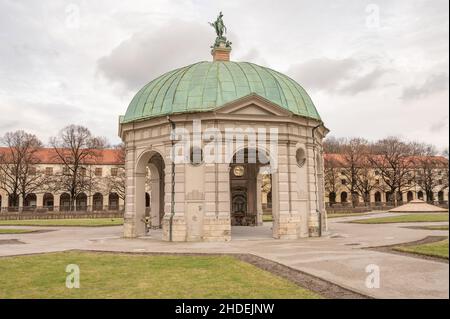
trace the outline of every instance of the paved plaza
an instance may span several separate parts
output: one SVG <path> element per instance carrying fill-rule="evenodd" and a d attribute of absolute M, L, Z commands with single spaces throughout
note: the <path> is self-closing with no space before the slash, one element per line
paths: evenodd
<path fill-rule="evenodd" d="M 368 247 L 383 246 L 420 240 L 428 236 L 448 236 L 448 231 L 413 229 L 409 226 L 438 225 L 449 223 L 370 224 L 351 224 L 346 221 L 389 215 L 383 212 L 366 216 L 328 219 L 329 232 L 323 238 L 308 238 L 297 240 L 277 240 L 271 238 L 271 224 L 267 223 L 261 227 L 233 227 L 231 242 L 182 242 L 174 243 L 162 241 L 161 231 L 152 231 L 150 237 L 131 239 L 122 238 L 122 226 L 106 227 L 46 227 L 0 226 L 2 228 L 20 228 L 53 230 L 48 232 L 0 235 L 0 256 L 6 256 L 61 251 L 74 249 L 134 252 L 201 253 L 250 253 L 271 260 L 318 277 L 354 291 L 376 298 L 449 298 L 449 265 L 444 261 L 437 261 L 367 249 Z M 365 282 L 368 275 L 366 267 L 372 264 L 380 267 L 380 288 L 367 288 Z M 6 241 L 13 239 L 17 241 Z"/>

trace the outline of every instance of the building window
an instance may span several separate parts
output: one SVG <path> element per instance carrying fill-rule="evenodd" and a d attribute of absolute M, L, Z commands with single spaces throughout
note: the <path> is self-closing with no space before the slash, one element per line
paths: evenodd
<path fill-rule="evenodd" d="M 341 183 L 342 185 L 346 185 L 347 184 L 347 180 L 345 179 L 341 179 Z"/>
<path fill-rule="evenodd" d="M 36 175 L 36 167 L 30 167 L 28 173 L 29 171 L 29 175 Z"/>
<path fill-rule="evenodd" d="M 111 168 L 111 176 L 117 176 L 118 174 L 118 168 Z"/>
<path fill-rule="evenodd" d="M 102 175 L 102 169 L 101 167 L 97 167 L 96 169 L 95 167 L 95 176 L 101 177 Z"/>
<path fill-rule="evenodd" d="M 306 161 L 306 154 L 304 149 L 302 148 L 298 148 L 296 152 L 296 161 L 298 166 L 302 168 Z"/>
<path fill-rule="evenodd" d="M 377 176 L 381 174 L 380 173 L 377 169 L 375 172 L 376 177 Z"/>
<path fill-rule="evenodd" d="M 196 166 L 202 164 L 203 160 L 203 153 L 202 148 L 198 146 L 195 146 L 191 148 L 190 153 L 190 161 L 191 165 Z"/>
<path fill-rule="evenodd" d="M 62 171 L 63 175 L 69 175 L 69 174 L 70 170 L 69 172 L 69 168 L 70 167 L 64 166 Z"/>
<path fill-rule="evenodd" d="M 85 167 L 81 167 L 80 170 L 81 176 L 86 176 L 86 171 L 87 171 Z"/>
<path fill-rule="evenodd" d="M 379 185 L 380 184 L 380 180 L 378 179 L 376 179 L 375 182 L 376 185 Z"/>
<path fill-rule="evenodd" d="M 46 167 L 45 170 L 45 174 L 48 175 L 53 175 L 53 167 Z"/>

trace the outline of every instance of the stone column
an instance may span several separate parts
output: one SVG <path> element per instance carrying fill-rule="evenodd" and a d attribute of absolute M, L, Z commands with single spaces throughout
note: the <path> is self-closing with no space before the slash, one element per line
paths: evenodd
<path fill-rule="evenodd" d="M 124 217 L 124 237 L 129 238 L 136 237 L 145 233 L 144 225 L 141 227 L 137 225 L 142 223 L 137 223 L 135 202 L 136 200 L 135 195 L 136 191 L 135 188 L 136 184 L 135 182 L 136 178 L 135 173 L 135 161 L 136 151 L 135 147 L 127 147 L 126 152 L 125 160 L 126 188 L 126 195 Z"/>
<path fill-rule="evenodd" d="M 263 216 L 262 197 L 262 174 L 257 173 L 256 194 L 256 200 L 257 216 L 256 225 L 258 226 L 262 226 L 263 224 Z"/>
<path fill-rule="evenodd" d="M 185 217 L 185 195 L 184 176 L 185 172 L 184 163 L 175 164 L 174 170 L 175 174 L 175 179 L 181 181 L 175 183 L 174 194 L 174 206 L 172 212 L 172 164 L 170 156 L 171 148 L 171 144 L 165 145 L 165 205 L 162 229 L 163 227 L 163 240 L 168 241 L 186 241 L 187 237 L 187 227 Z"/>
<path fill-rule="evenodd" d="M 87 195 L 87 211 L 89 212 L 93 211 L 93 194 L 89 192 Z"/>
<path fill-rule="evenodd" d="M 53 194 L 54 207 L 54 211 L 59 211 L 60 209 L 60 195 L 62 194 Z"/>
<path fill-rule="evenodd" d="M 320 235 L 319 226 L 320 228 L 319 212 L 320 206 L 319 208 L 317 204 L 319 199 L 318 196 L 319 189 L 316 163 L 316 159 L 317 151 L 316 146 L 312 143 L 307 143 L 307 150 L 306 154 L 307 158 L 306 163 L 308 171 L 309 191 L 309 196 L 310 208 L 308 224 L 309 234 L 310 237 L 316 237 Z M 351 194 L 350 199 L 351 201 Z"/>
<path fill-rule="evenodd" d="M 0 193 L 1 199 L 1 203 L 0 212 L 3 208 L 3 210 L 6 210 L 8 206 L 8 195 L 6 193 L 2 193 L 1 195 Z"/>
<path fill-rule="evenodd" d="M 159 228 L 160 224 L 160 185 L 161 179 L 157 169 L 154 167 L 150 169 L 151 180 L 150 181 L 151 185 L 150 198 L 150 217 L 152 228 Z"/>
<path fill-rule="evenodd" d="M 42 193 L 37 193 L 36 196 L 36 206 L 37 208 L 41 208 L 45 205 L 43 205 L 43 200 L 44 194 Z"/>
<path fill-rule="evenodd" d="M 205 211 L 203 221 L 203 240 L 208 241 L 227 241 L 231 240 L 230 207 L 230 202 L 229 165 L 225 163 L 205 163 Z"/>
<path fill-rule="evenodd" d="M 274 237 L 282 239 L 296 239 L 299 237 L 300 229 L 300 217 L 299 213 L 296 209 L 298 200 L 298 193 L 296 189 L 296 174 L 293 168 L 295 164 L 295 152 L 292 151 L 296 148 L 289 143 L 280 142 L 278 146 L 278 166 L 277 173 L 274 174 L 275 180 L 273 183 L 277 188 L 273 193 L 278 193 L 278 210 L 277 223 L 274 224 Z"/>

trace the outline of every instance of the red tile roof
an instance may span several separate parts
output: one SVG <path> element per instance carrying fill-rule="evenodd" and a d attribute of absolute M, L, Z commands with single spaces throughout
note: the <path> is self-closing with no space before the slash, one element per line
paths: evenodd
<path fill-rule="evenodd" d="M 418 165 L 425 160 L 429 160 L 435 163 L 436 164 L 443 166 L 448 166 L 449 162 L 448 159 L 442 156 L 410 156 L 412 157 L 407 157 L 405 160 L 409 162 L 410 164 L 415 165 L 413 164 Z M 327 152 L 324 156 L 325 166 L 327 166 L 327 162 L 329 163 L 333 162 L 339 166 L 344 167 L 347 160 L 345 156 L 342 154 L 337 154 L 333 153 L 329 154 Z M 378 159 L 379 161 L 383 161 L 383 157 L 380 155 L 378 155 Z"/>
<path fill-rule="evenodd" d="M 123 156 L 121 156 L 121 149 L 104 149 L 98 151 L 98 157 L 87 159 L 86 164 L 107 165 L 123 165 Z M 36 152 L 36 156 L 39 160 L 41 164 L 62 164 L 62 162 L 56 151 L 52 148 L 41 148 Z M 8 147 L 0 147 L 0 154 L 9 154 L 10 152 Z"/>

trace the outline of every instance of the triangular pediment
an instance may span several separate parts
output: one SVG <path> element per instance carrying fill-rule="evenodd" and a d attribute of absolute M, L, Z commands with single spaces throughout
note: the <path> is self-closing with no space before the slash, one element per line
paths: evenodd
<path fill-rule="evenodd" d="M 260 96 L 255 94 L 250 95 L 242 98 L 231 102 L 226 104 L 219 108 L 214 111 L 218 114 L 237 115 L 262 116 L 290 116 L 293 114 L 291 112 L 271 102 Z"/>

